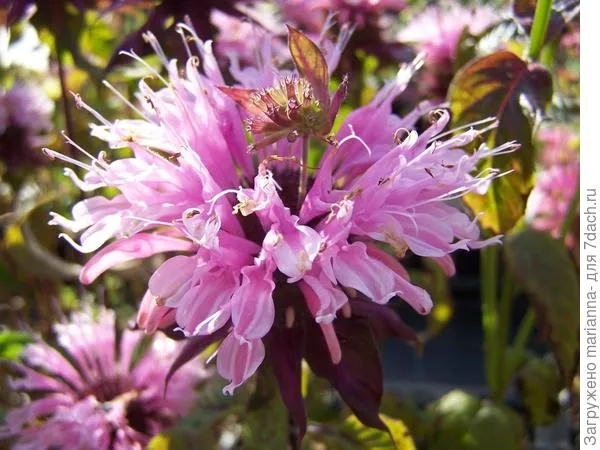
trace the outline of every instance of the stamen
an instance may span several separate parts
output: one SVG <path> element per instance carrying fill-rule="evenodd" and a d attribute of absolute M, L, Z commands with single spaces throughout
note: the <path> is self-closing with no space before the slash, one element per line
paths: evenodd
<path fill-rule="evenodd" d="M 180 24 L 176 24 L 176 32 L 181 35 L 180 36 L 187 54 L 188 58 L 188 59 L 192 57 L 192 53 L 190 48 L 188 44 L 188 40 L 183 29 L 180 26 Z"/>
<path fill-rule="evenodd" d="M 295 313 L 294 308 L 290 306 L 286 309 L 285 314 L 285 324 L 288 329 L 292 328 L 294 324 L 295 320 Z"/>
<path fill-rule="evenodd" d="M 351 318 L 352 314 L 352 310 L 351 306 L 349 302 L 347 302 L 341 307 L 342 316 L 347 319 Z"/>
<path fill-rule="evenodd" d="M 157 39 L 153 33 L 149 31 L 142 33 L 142 37 L 145 42 L 150 44 L 153 49 L 161 61 L 164 67 L 168 69 L 169 61 L 161 47 Z"/>
<path fill-rule="evenodd" d="M 491 125 L 480 130 L 474 130 L 481 134 L 485 132 L 497 127 L 498 125 L 498 120 L 494 117 L 489 117 L 484 119 L 477 121 L 458 127 L 452 129 L 432 137 L 429 141 L 430 142 L 434 140 L 439 140 L 439 139 L 455 133 L 462 130 L 489 123 Z"/>
<path fill-rule="evenodd" d="M 154 220 L 144 218 L 132 215 L 126 215 L 128 216 L 123 216 L 124 219 L 129 219 L 134 220 L 151 225 L 163 226 L 167 226 L 171 227 L 175 224 L 173 222 L 169 223 L 170 222 L 166 222 Z"/>
<path fill-rule="evenodd" d="M 70 91 L 71 94 L 74 98 L 77 108 L 82 108 L 89 112 L 98 120 L 104 125 L 109 126 L 112 124 L 95 110 L 84 102 L 79 94 L 74 92 Z"/>
<path fill-rule="evenodd" d="M 102 161 L 101 161 L 93 156 L 69 137 L 64 130 L 61 133 L 67 143 L 75 148 L 88 157 L 89 157 L 92 162 L 96 162 L 100 167 L 104 169 L 108 167 L 108 164 L 107 164 Z"/>
<path fill-rule="evenodd" d="M 142 58 L 132 51 L 120 51 L 119 54 L 121 55 L 125 55 L 139 62 L 145 67 L 157 78 L 166 86 L 169 86 L 169 83 L 151 66 Z"/>
<path fill-rule="evenodd" d="M 146 119 L 146 120 L 150 120 L 150 118 L 148 117 L 131 102 L 124 96 L 110 83 L 106 80 L 102 80 L 102 84 L 108 88 L 122 101 L 134 111 L 142 117 Z"/>
<path fill-rule="evenodd" d="M 93 171 L 93 168 L 89 165 L 83 163 L 73 158 L 66 156 L 63 154 L 52 150 L 48 148 L 42 148 L 42 153 L 47 157 L 52 160 L 58 159 L 74 165 L 83 169 L 87 171 Z"/>

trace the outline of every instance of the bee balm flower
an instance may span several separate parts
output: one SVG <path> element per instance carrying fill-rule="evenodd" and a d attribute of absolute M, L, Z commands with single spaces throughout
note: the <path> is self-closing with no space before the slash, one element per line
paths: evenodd
<path fill-rule="evenodd" d="M 89 311 L 73 314 L 71 322 L 56 324 L 54 328 L 58 343 L 66 355 L 42 341 L 28 345 L 23 352 L 24 364 L 15 366 L 22 377 L 12 381 L 12 389 L 33 393 L 35 400 L 8 413 L 0 430 L 0 438 L 16 437 L 15 450 L 65 448 L 99 450 L 142 450 L 151 437 L 173 423 L 175 418 L 188 410 L 194 399 L 194 386 L 204 374 L 201 369 L 188 366 L 173 376 L 169 390 L 164 395 L 163 382 L 179 345 L 166 337 L 155 337 L 147 351 L 137 361 L 134 354 L 144 332 L 125 330 L 119 340 L 116 335 L 114 311 L 101 309 L 96 319 Z"/>
<path fill-rule="evenodd" d="M 168 61 L 153 35 L 146 35 L 168 70 L 169 81 L 155 92 L 142 79 L 140 119 L 109 122 L 80 101 L 100 122 L 91 132 L 114 148 L 131 147 L 134 156 L 110 162 L 102 153 L 97 159 L 80 149 L 93 162 L 83 163 L 46 149 L 47 155 L 69 161 L 86 171 L 82 180 L 69 168 L 65 172 L 85 191 L 107 186 L 116 187 L 121 193 L 111 199 L 95 195 L 73 206 L 73 220 L 53 213 L 52 223 L 82 233 L 79 242 L 64 234 L 65 238 L 83 252 L 97 252 L 82 270 L 81 281 L 89 283 L 116 264 L 161 253 L 179 253 L 165 261 L 152 276 L 138 316 L 138 324 L 148 332 L 174 325 L 190 339 L 174 370 L 209 343 L 223 339 L 217 353 L 217 370 L 230 382 L 224 389 L 228 394 L 250 377 L 267 357 L 276 373 L 283 397 L 303 433 L 306 425 L 300 386 L 300 360 L 305 357 L 315 373 L 329 379 L 360 419 L 371 426 L 386 427 L 377 415 L 383 378 L 375 339 L 392 335 L 415 341 L 415 337 L 385 304 L 397 295 L 423 315 L 433 307 L 429 293 L 411 283 L 398 258 L 408 251 L 452 265 L 448 255 L 456 250 L 482 247 L 498 240 L 480 241 L 477 220 L 448 202 L 474 190 L 482 190 L 498 173 L 492 170 L 473 175 L 479 160 L 516 148 L 512 143 L 492 150 L 483 145 L 472 154 L 462 149 L 485 130 L 470 129 L 451 136 L 444 132 L 450 114 L 425 102 L 403 119 L 390 113 L 392 101 L 403 91 L 420 62 L 402 68 L 370 104 L 352 111 L 336 134 L 330 128 L 343 96 L 343 89 L 330 97 L 326 82 L 330 69 L 318 47 L 300 32 L 290 29 L 289 48 L 298 71 L 291 74 L 292 83 L 250 92 L 248 85 L 225 87 L 209 43 L 199 41 L 190 27 L 180 24 L 180 33 L 194 37 L 204 70 L 199 70 L 199 58 L 191 55 L 182 73 L 173 61 Z M 329 144 L 317 168 L 308 168 L 307 159 L 311 139 L 325 140 Z M 262 124 L 252 130 L 259 145 L 248 154 L 243 119 Z M 416 120 L 428 114 L 432 124 L 420 134 L 413 129 Z M 266 66 L 263 72 L 277 75 L 276 68 Z M 367 371 L 360 358 L 372 358 Z M 391 249 L 396 258 L 379 247 Z"/>

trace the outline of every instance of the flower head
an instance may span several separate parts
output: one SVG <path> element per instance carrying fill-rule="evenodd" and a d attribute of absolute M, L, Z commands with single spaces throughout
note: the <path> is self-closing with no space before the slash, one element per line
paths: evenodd
<path fill-rule="evenodd" d="M 21 377 L 10 382 L 13 389 L 30 393 L 34 399 L 29 403 L 8 413 L 4 426 L 0 427 L 0 437 L 16 437 L 15 450 L 64 448 L 98 450 L 141 450 L 152 436 L 173 423 L 175 418 L 187 411 L 193 402 L 194 385 L 204 374 L 200 367 L 186 367 L 173 376 L 169 390 L 164 394 L 164 379 L 180 344 L 165 337 L 156 336 L 144 354 L 138 358 L 135 354 L 144 332 L 124 330 L 121 337 L 117 339 L 114 312 L 102 308 L 96 317 L 89 311 L 73 314 L 70 322 L 55 324 L 54 329 L 60 349 L 51 346 L 42 341 L 28 345 L 23 352 L 24 363 L 15 366 Z"/>
<path fill-rule="evenodd" d="M 285 76 L 275 86 L 264 89 L 247 89 L 235 87 L 220 87 L 221 91 L 227 94 L 248 112 L 250 116 L 246 121 L 248 130 L 255 134 L 264 135 L 265 139 L 252 145 L 252 150 L 268 145 L 285 137 L 293 143 L 301 136 L 308 137 L 313 136 L 328 140 L 333 139 L 329 134 L 339 107 L 346 93 L 347 79 L 343 81 L 333 99 L 328 95 L 329 71 L 326 59 L 316 44 L 296 29 L 289 27 L 289 47 L 298 75 Z"/>
<path fill-rule="evenodd" d="M 243 85 L 226 89 L 209 43 L 199 42 L 190 26 L 180 25 L 181 34 L 193 36 L 203 66 L 192 53 L 182 73 L 173 61 L 168 61 L 152 34 L 147 39 L 161 57 L 170 77 L 164 88 L 154 92 L 142 79 L 140 119 L 110 122 L 79 100 L 101 123 L 91 131 L 113 148 L 131 147 L 134 156 L 110 162 L 102 153 L 97 159 L 81 149 L 92 161 L 86 164 L 49 150 L 45 153 L 79 166 L 86 172 L 82 180 L 70 168 L 64 171 L 85 192 L 111 185 L 121 192 L 115 197 L 92 196 L 73 206 L 72 220 L 53 213 L 52 223 L 82 234 L 78 242 L 68 235 L 64 237 L 82 252 L 93 252 L 113 240 L 89 260 L 80 277 L 87 284 L 118 263 L 169 252 L 179 253 L 165 261 L 152 275 L 137 321 L 148 332 L 175 325 L 197 349 L 210 342 L 222 340 L 217 354 L 217 370 L 231 382 L 224 389 L 230 394 L 256 371 L 267 356 L 278 376 L 284 399 L 303 431 L 304 419 L 299 377 L 301 357 L 305 357 L 317 374 L 329 378 L 361 420 L 374 426 L 385 427 L 377 415 L 382 379 L 375 338 L 388 335 L 415 339 L 385 305 L 391 298 L 402 297 L 420 314 L 427 314 L 433 305 L 428 292 L 412 284 L 399 259 L 408 251 L 441 261 L 451 271 L 448 255 L 459 249 L 479 248 L 499 240 L 480 241 L 477 219 L 448 202 L 474 190 L 482 191 L 499 172 L 492 170 L 474 174 L 480 159 L 516 149 L 514 142 L 492 150 L 483 144 L 475 153 L 463 149 L 487 129 L 471 129 L 453 134 L 445 132 L 450 113 L 425 102 L 404 118 L 392 114 L 392 102 L 403 90 L 422 61 L 403 67 L 395 78 L 386 84 L 371 103 L 352 112 L 329 143 L 317 168 L 306 166 L 311 137 L 323 138 L 331 129 L 331 118 L 344 96 L 329 97 L 327 82 L 332 65 L 325 65 L 316 44 L 290 27 L 290 50 L 297 68 L 289 91 L 282 85 L 260 94 L 247 92 L 248 85 L 280 74 L 273 65 L 238 74 Z M 256 130 L 272 136 L 252 154 L 248 154 L 243 122 L 247 115 L 264 125 Z M 303 114 L 320 119 L 306 127 L 287 102 L 292 99 L 303 107 Z M 373 366 L 367 372 L 357 361 L 372 349 Z M 430 117 L 430 126 L 420 133 L 413 128 L 422 115 Z M 298 140 L 288 139 L 292 131 L 298 131 Z"/>

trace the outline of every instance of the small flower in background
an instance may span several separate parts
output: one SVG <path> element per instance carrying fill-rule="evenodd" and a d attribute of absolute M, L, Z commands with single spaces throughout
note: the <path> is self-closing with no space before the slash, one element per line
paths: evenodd
<path fill-rule="evenodd" d="M 408 26 L 402 29 L 396 37 L 399 41 L 415 44 L 418 50 L 426 54 L 425 59 L 428 70 L 423 76 L 424 85 L 421 89 L 422 93 L 440 99 L 444 99 L 449 85 L 455 71 L 454 63 L 457 53 L 459 40 L 465 29 L 475 35 L 481 33 L 488 27 L 499 20 L 498 12 L 487 6 L 479 6 L 475 8 L 467 8 L 456 2 L 444 3 L 438 6 L 429 6 L 410 20 Z"/>
<path fill-rule="evenodd" d="M 539 134 L 540 150 L 539 159 L 542 166 L 536 177 L 536 182 L 533 190 L 528 200 L 527 215 L 534 228 L 550 232 L 555 238 L 559 238 L 563 224 L 574 196 L 578 190 L 579 184 L 579 164 L 578 143 L 579 135 L 572 129 L 565 125 L 558 124 L 541 129 Z M 566 241 L 568 246 L 574 248 L 578 245 L 577 233 L 578 226 L 575 220 L 574 229 L 567 232 Z"/>
<path fill-rule="evenodd" d="M 24 363 L 15 365 L 15 369 L 22 376 L 10 382 L 14 390 L 31 393 L 32 401 L 8 413 L 0 430 L 0 438 L 15 438 L 14 450 L 37 449 L 142 450 L 151 437 L 172 424 L 177 417 L 187 412 L 194 402 L 194 388 L 197 382 L 207 375 L 200 366 L 188 365 L 172 376 L 168 391 L 164 391 L 165 377 L 180 345 L 164 336 L 155 336 L 143 355 L 137 355 L 144 332 L 125 330 L 117 337 L 114 312 L 101 308 L 96 317 L 89 311 L 73 314 L 70 322 L 55 324 L 54 329 L 60 349 L 55 348 L 42 341 L 27 345 L 23 354 Z"/>
<path fill-rule="evenodd" d="M 28 84 L 17 83 L 7 91 L 0 90 L 0 162 L 10 170 L 34 164 L 39 164 L 43 159 L 39 148 L 48 142 L 48 135 L 54 127 L 51 118 L 54 108 L 54 103 L 41 88 Z"/>
<path fill-rule="evenodd" d="M 47 149 L 46 154 L 80 167 L 86 173 L 82 179 L 69 167 L 64 172 L 86 193 L 110 185 L 121 192 L 110 199 L 97 194 L 74 205 L 71 220 L 54 213 L 51 223 L 81 234 L 78 242 L 68 235 L 61 235 L 81 252 L 91 253 L 115 239 L 91 258 L 80 275 L 81 282 L 90 283 L 118 263 L 164 253 L 180 253 L 166 260 L 152 275 L 138 314 L 138 324 L 148 332 L 175 326 L 195 347 L 222 339 L 217 356 L 217 371 L 230 382 L 223 390 L 229 394 L 254 374 L 266 356 L 276 372 L 284 400 L 304 434 L 306 423 L 300 385 L 300 361 L 304 356 L 315 373 L 329 379 L 362 422 L 385 429 L 377 414 L 382 390 L 381 366 L 374 337 L 394 335 L 416 340 L 396 315 L 383 305 L 398 295 L 420 313 L 427 315 L 433 304 L 428 292 L 412 284 L 400 260 L 407 251 L 436 260 L 451 274 L 451 252 L 499 243 L 498 237 L 480 241 L 477 220 L 447 202 L 484 187 L 500 174 L 493 169 L 471 176 L 481 159 L 515 150 L 514 142 L 492 149 L 482 144 L 474 153 L 462 149 L 491 127 L 461 129 L 457 134 L 444 133 L 450 114 L 425 101 L 403 119 L 391 113 L 393 101 L 404 89 L 422 61 L 403 67 L 369 104 L 351 112 L 337 133 L 329 134 L 346 86 L 330 97 L 327 80 L 336 66 L 325 58 L 318 46 L 303 34 L 290 27 L 289 50 L 298 71 L 282 73 L 268 61 L 251 70 L 233 72 L 242 85 L 227 88 L 209 42 L 202 42 L 187 23 L 178 26 L 190 57 L 182 73 L 166 56 L 153 34 L 145 34 L 167 70 L 169 81 L 153 72 L 166 86 L 156 91 L 140 80 L 141 107 L 130 104 L 141 119 L 110 122 L 76 97 L 79 106 L 91 112 L 100 123 L 92 125 L 92 133 L 113 148 L 131 147 L 134 156 L 111 162 L 104 151 L 96 158 L 66 138 L 92 161 L 84 163 Z M 329 143 L 317 168 L 307 165 L 311 137 Z M 420 117 L 428 116 L 431 125 L 420 134 L 412 128 Z M 249 154 L 243 119 L 249 124 L 255 143 Z M 360 361 L 368 356 L 372 364 L 366 371 Z M 187 42 L 194 42 L 200 58 L 194 56 Z"/>

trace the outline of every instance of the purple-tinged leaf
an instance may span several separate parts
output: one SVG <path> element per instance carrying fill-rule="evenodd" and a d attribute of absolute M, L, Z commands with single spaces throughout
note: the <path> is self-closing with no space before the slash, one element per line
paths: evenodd
<path fill-rule="evenodd" d="M 335 366 L 332 362 L 322 333 L 317 323 L 309 322 L 307 327 L 306 359 L 313 372 L 318 376 L 327 379 L 338 392 L 356 416 L 363 424 L 378 429 L 387 430 L 386 425 L 378 415 L 383 391 L 383 375 L 379 351 L 375 338 L 367 320 L 354 315 L 349 319 L 339 318 L 334 322 L 337 335 L 340 341 L 342 352 L 342 361 Z"/>
<path fill-rule="evenodd" d="M 297 441 L 301 442 L 307 427 L 305 406 L 301 388 L 302 369 L 301 364 L 304 347 L 304 330 L 298 326 L 290 328 L 279 326 L 274 326 L 264 340 L 270 360 L 270 364 L 278 385 L 282 399 L 298 427 L 297 436 Z"/>
<path fill-rule="evenodd" d="M 338 113 L 341 106 L 347 95 L 348 91 L 349 80 L 346 74 L 343 78 L 332 98 L 330 107 L 329 114 L 330 125 L 332 126 Z"/>
<path fill-rule="evenodd" d="M 399 338 L 411 342 L 418 343 L 419 339 L 417 335 L 400 317 L 391 307 L 384 305 L 380 305 L 366 299 L 357 298 L 351 301 L 352 311 L 353 316 L 366 319 L 374 334 L 375 338 L 379 341 L 389 338 Z"/>
<path fill-rule="evenodd" d="M 454 78 L 449 90 L 448 97 L 451 104 L 454 125 L 459 126 L 468 124 L 486 117 L 495 116 L 498 121 L 498 127 L 489 133 L 488 142 L 489 147 L 496 147 L 511 141 L 516 141 L 522 146 L 519 150 L 494 158 L 493 167 L 512 172 L 491 185 L 487 197 L 474 194 L 470 194 L 465 198 L 476 214 L 481 212 L 480 206 L 487 212 L 491 206 L 495 213 L 483 218 L 483 225 L 498 233 L 504 232 L 512 228 L 524 212 L 524 201 L 532 186 L 532 177 L 535 160 L 535 154 L 532 136 L 534 127 L 539 123 L 552 97 L 552 75 L 540 65 L 527 63 L 513 53 L 506 51 L 499 51 L 473 61 L 459 71 Z"/>
<path fill-rule="evenodd" d="M 252 100 L 252 96 L 257 94 L 255 89 L 249 89 L 226 86 L 218 86 L 218 89 L 233 100 L 250 114 L 250 115 L 262 117 L 266 117 L 262 108 L 261 108 Z"/>
<path fill-rule="evenodd" d="M 218 330 L 210 335 L 200 336 L 195 336 L 188 339 L 183 348 L 177 356 L 170 368 L 165 379 L 165 393 L 172 377 L 177 371 L 181 367 L 204 351 L 208 346 L 215 342 L 224 338 L 227 334 L 230 328 L 231 323 L 230 322 Z"/>
<path fill-rule="evenodd" d="M 287 27 L 289 32 L 288 41 L 290 53 L 297 69 L 300 75 L 308 81 L 312 87 L 316 99 L 321 103 L 323 110 L 327 112 L 329 109 L 329 93 L 328 89 L 329 81 L 329 75 L 327 63 L 324 56 L 318 46 L 305 35 L 296 29 L 288 25 Z"/>

